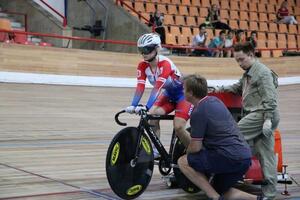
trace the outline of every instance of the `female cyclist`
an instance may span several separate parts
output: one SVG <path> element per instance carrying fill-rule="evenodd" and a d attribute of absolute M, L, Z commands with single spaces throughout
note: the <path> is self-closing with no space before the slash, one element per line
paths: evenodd
<path fill-rule="evenodd" d="M 187 148 L 190 140 L 190 135 L 185 129 L 187 121 L 190 117 L 193 107 L 193 105 L 185 100 L 183 90 L 183 83 L 181 79 L 181 73 L 172 61 L 167 57 L 157 54 L 161 46 L 161 41 L 159 35 L 152 33 L 148 34 L 145 34 L 140 37 L 137 42 L 138 51 L 142 55 L 143 59 L 138 65 L 137 72 L 137 84 L 135 93 L 131 105 L 124 110 L 129 113 L 138 113 L 142 109 L 147 110 L 151 114 L 163 115 L 168 114 L 175 110 L 175 116 L 173 124 L 176 135 Z M 152 90 L 149 98 L 145 106 L 138 106 L 140 100 L 143 94 L 145 88 L 146 78 L 154 86 Z M 160 135 L 159 121 L 152 121 L 151 124 L 155 126 L 154 130 L 159 137 Z"/>

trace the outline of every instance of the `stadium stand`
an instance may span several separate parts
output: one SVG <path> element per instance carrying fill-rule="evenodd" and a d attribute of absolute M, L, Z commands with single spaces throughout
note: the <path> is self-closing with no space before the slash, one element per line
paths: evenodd
<path fill-rule="evenodd" d="M 254 30 L 258 32 L 258 43 L 260 48 L 270 48 L 269 52 L 261 54 L 264 56 L 279 56 L 288 51 L 295 51 L 299 52 L 300 44 L 300 24 L 295 25 L 279 24 L 275 23 L 276 19 L 276 13 L 280 5 L 283 0 L 246 0 L 240 1 L 234 0 L 230 1 L 222 0 L 159 0 L 153 1 L 147 0 L 120 0 L 133 8 L 137 12 L 133 12 L 122 4 L 124 9 L 129 12 L 134 16 L 140 19 L 141 15 L 149 20 L 150 13 L 153 13 L 157 10 L 165 14 L 164 19 L 164 23 L 166 31 L 166 40 L 168 45 L 191 45 L 191 40 L 194 35 L 198 33 L 198 28 L 200 24 L 205 23 L 205 19 L 208 14 L 208 9 L 213 4 L 219 5 L 221 21 L 229 25 L 233 29 L 240 29 L 245 30 L 245 37 L 249 36 L 249 33 Z M 13 42 L 21 44 L 26 44 L 46 46 L 52 45 L 38 39 L 31 41 L 29 35 L 15 33 L 11 35 L 0 31 L 0 42 Z M 15 26 L 13 21 L 0 15 L 0 29 L 7 30 L 17 30 L 24 31 L 23 27 Z M 288 8 L 298 21 L 300 21 L 300 0 L 290 0 Z M 220 30 L 213 30 L 208 27 L 207 31 L 209 40 L 216 36 Z M 281 51 L 281 53 L 275 53 Z"/>
<path fill-rule="evenodd" d="M 253 30 L 266 35 L 273 32 L 276 36 L 270 40 L 268 37 L 262 38 L 257 38 L 260 40 L 267 40 L 258 43 L 265 43 L 267 48 L 296 48 L 291 51 L 295 51 L 300 48 L 299 43 L 300 25 L 293 25 L 279 24 L 275 23 L 276 19 L 276 13 L 282 0 L 246 0 L 242 1 L 208 0 L 158 0 L 154 2 L 150 1 L 135 0 L 135 8 L 138 5 L 137 11 L 144 12 L 153 12 L 153 7 L 165 13 L 165 20 L 164 22 L 170 31 L 167 37 L 167 42 L 173 42 L 167 44 L 173 44 L 178 45 L 188 41 L 190 41 L 190 34 L 194 35 L 197 34 L 197 27 L 204 22 L 208 12 L 208 8 L 213 4 L 219 5 L 221 21 L 230 25 L 234 29 L 243 29 L 247 33 Z M 291 0 L 289 3 L 289 9 L 299 22 L 300 16 L 300 4 L 299 0 Z M 272 52 L 276 52 L 271 49 L 268 53 L 263 53 L 263 56 L 274 56 Z M 290 42 L 288 43 L 286 38 L 294 38 L 294 42 Z M 180 27 L 184 28 L 184 32 L 179 31 L 176 27 Z M 215 35 L 216 31 L 212 30 L 214 34 L 209 38 L 212 39 Z M 132 1 L 126 0 L 124 2 L 129 3 Z M 154 4 L 152 7 L 148 4 Z M 187 42 L 183 45 L 189 45 Z M 147 10 L 147 6 L 151 8 Z M 173 38 L 179 38 L 175 40 L 175 42 Z M 185 31 L 189 29 L 192 31 Z"/>

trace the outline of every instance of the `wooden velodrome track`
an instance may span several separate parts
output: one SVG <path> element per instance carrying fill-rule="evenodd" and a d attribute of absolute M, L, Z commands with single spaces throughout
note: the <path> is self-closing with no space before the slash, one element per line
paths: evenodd
<path fill-rule="evenodd" d="M 107 182 L 105 172 L 105 157 L 107 148 L 112 137 L 122 128 L 114 123 L 114 114 L 130 103 L 134 89 L 128 88 L 65 86 L 26 84 L 0 83 L 0 199 L 20 199 L 41 200 L 56 199 L 63 200 L 76 199 L 116 199 Z M 289 165 L 288 170 L 289 174 L 300 184 L 300 130 L 299 126 L 300 116 L 300 85 L 279 86 L 279 104 L 281 117 L 280 128 L 282 135 L 284 162 Z M 39 58 L 26 58 L 28 50 L 20 55 L 21 47 L 0 48 L 0 71 L 26 71 L 43 72 L 43 70 L 32 67 Z M 191 196 L 180 189 L 168 189 L 156 169 L 151 182 L 144 194 L 138 199 L 206 199 L 202 192 Z M 291 196 L 283 196 L 279 193 L 284 190 L 283 185 L 278 185 L 278 192 L 277 199 L 300 199 L 300 186 L 294 183 L 288 187 Z M 299 59 L 291 58 L 291 67 L 285 65 L 285 69 L 279 70 L 283 76 L 294 75 L 299 76 Z M 161 139 L 167 147 L 171 134 L 171 122 L 165 122 L 161 125 L 163 130 Z M 136 125 L 138 117 L 130 115 L 124 115 L 120 118 L 132 125 Z M 236 70 L 232 72 L 225 72 L 225 77 L 239 77 L 241 72 Z M 5 59 L 12 54 L 14 48 L 18 51 L 19 58 L 15 55 L 10 59 Z M 59 73 L 65 74 L 72 73 L 71 68 Z M 114 73 L 106 69 L 102 75 L 109 75 Z M 44 72 L 48 69 L 52 73 L 51 66 L 43 66 Z M 214 69 L 218 77 L 222 77 L 218 69 Z M 259 192 L 259 188 L 251 188 L 251 191 Z M 116 70 L 117 76 L 122 76 L 122 72 Z M 205 75 L 211 77 L 208 73 L 213 73 L 213 68 Z M 41 54 L 46 50 L 38 50 Z M 99 75 L 101 70 L 94 72 Z M 23 58 L 23 63 L 17 60 Z M 6 66 L 15 66 L 12 69 Z M 128 71 L 124 70 L 125 77 Z M 285 63 L 290 61 L 282 59 Z M 51 56 L 47 58 L 51 62 Z M 51 51 L 60 51 L 56 49 Z"/>

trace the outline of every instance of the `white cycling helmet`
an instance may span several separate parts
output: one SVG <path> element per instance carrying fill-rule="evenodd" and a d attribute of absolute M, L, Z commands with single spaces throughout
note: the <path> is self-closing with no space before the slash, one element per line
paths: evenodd
<path fill-rule="evenodd" d="M 156 49 L 161 47 L 161 41 L 159 35 L 152 33 L 147 33 L 149 34 L 145 34 L 140 37 L 137 42 L 138 50 L 141 54 L 146 55 L 150 54 L 151 53 L 155 50 L 155 55 L 154 55 L 150 58 L 145 59 L 145 61 L 149 62 L 153 61 L 156 57 L 158 53 L 158 52 Z"/>
<path fill-rule="evenodd" d="M 147 33 L 149 34 L 145 34 L 140 37 L 137 42 L 137 46 L 140 47 L 155 46 L 159 46 L 160 48 L 161 44 L 161 41 L 159 35 L 152 33 Z"/>

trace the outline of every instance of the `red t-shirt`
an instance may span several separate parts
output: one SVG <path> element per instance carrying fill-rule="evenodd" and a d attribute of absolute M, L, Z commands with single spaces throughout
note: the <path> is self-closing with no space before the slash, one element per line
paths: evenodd
<path fill-rule="evenodd" d="M 280 8 L 277 13 L 277 17 L 282 18 L 285 16 L 289 16 L 289 12 L 287 8 Z"/>

